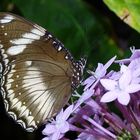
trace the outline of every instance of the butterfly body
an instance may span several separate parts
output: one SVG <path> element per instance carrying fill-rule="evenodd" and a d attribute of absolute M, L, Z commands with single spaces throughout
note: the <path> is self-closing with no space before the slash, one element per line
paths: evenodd
<path fill-rule="evenodd" d="M 46 120 L 50 119 L 59 112 L 62 107 L 66 104 L 74 88 L 76 88 L 80 81 L 84 65 L 81 61 L 74 61 L 72 56 L 68 50 L 64 48 L 63 44 L 50 34 L 47 30 L 20 17 L 16 15 L 8 13 L 0 13 L 0 65 L 1 87 L 1 92 L 4 99 L 5 108 L 10 116 L 20 124 L 28 131 L 32 131 L 37 128 L 37 126 Z"/>

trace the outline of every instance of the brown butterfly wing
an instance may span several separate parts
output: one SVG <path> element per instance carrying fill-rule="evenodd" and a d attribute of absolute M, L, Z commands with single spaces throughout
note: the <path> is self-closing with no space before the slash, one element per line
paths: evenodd
<path fill-rule="evenodd" d="M 5 106 L 8 113 L 20 124 L 29 131 L 32 131 L 41 123 L 55 115 L 67 102 L 71 93 L 71 85 L 73 72 L 72 69 L 73 68 L 70 54 L 63 46 L 60 42 L 49 34 L 46 30 L 39 26 L 31 23 L 22 18 L 12 14 L 4 13 L 0 13 L 0 60 L 2 67 L 1 73 L 2 77 L 1 89 L 4 100 Z"/>

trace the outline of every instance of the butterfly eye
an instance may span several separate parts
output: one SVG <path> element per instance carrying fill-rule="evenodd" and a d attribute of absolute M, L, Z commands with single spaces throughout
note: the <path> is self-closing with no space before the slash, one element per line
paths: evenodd
<path fill-rule="evenodd" d="M 19 124 L 28 131 L 34 131 L 40 124 L 56 115 L 66 103 L 67 103 L 72 92 L 77 86 L 79 84 L 84 66 L 84 59 L 82 59 L 78 62 L 74 61 L 73 57 L 69 51 L 63 46 L 63 44 L 47 31 L 41 27 L 35 24 L 28 21 L 23 18 L 13 14 L 7 13 L 0 13 L 0 66 L 1 86 L 1 90 L 4 101 L 5 107 L 8 114 Z"/>

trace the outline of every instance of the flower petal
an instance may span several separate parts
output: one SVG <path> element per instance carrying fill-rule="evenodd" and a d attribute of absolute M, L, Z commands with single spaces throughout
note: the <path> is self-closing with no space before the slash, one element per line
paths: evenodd
<path fill-rule="evenodd" d="M 101 79 L 100 81 L 104 88 L 108 90 L 114 90 L 116 88 L 117 84 L 118 83 L 114 80 L 108 79 Z"/>
<path fill-rule="evenodd" d="M 45 128 L 42 132 L 44 135 L 49 135 L 55 132 L 56 131 L 56 127 L 54 125 L 48 124 L 47 124 Z"/>
<path fill-rule="evenodd" d="M 130 95 L 126 92 L 121 92 L 118 97 L 119 104 L 120 103 L 123 105 L 128 105 L 128 104 L 130 100 Z"/>
<path fill-rule="evenodd" d="M 102 97 L 100 101 L 103 102 L 110 102 L 116 99 L 118 95 L 118 93 L 114 91 L 108 91 L 110 92 L 106 92 Z"/>
<path fill-rule="evenodd" d="M 120 70 L 121 73 L 125 73 L 128 69 L 128 67 L 126 65 L 122 64 Z"/>
<path fill-rule="evenodd" d="M 69 131 L 69 123 L 67 122 L 64 123 L 66 124 L 62 125 L 64 126 L 59 129 L 60 133 L 64 133 L 68 131 Z"/>
<path fill-rule="evenodd" d="M 114 57 L 109 60 L 104 66 L 105 69 L 108 69 L 113 62 L 115 61 L 116 57 L 115 55 Z"/>
<path fill-rule="evenodd" d="M 58 120 L 62 120 L 61 119 L 63 115 L 63 107 L 56 117 L 56 121 Z"/>
<path fill-rule="evenodd" d="M 111 76 L 109 78 L 113 80 L 118 81 L 118 80 L 121 76 L 121 74 L 122 73 L 113 71 Z"/>
<path fill-rule="evenodd" d="M 102 65 L 104 64 L 98 63 L 97 69 L 96 70 L 94 76 L 98 79 L 102 77 L 106 74 L 106 70 L 104 66 Z"/>
<path fill-rule="evenodd" d="M 49 137 L 45 137 L 41 140 L 50 140 Z"/>
<path fill-rule="evenodd" d="M 133 76 L 136 77 L 140 76 L 140 68 L 139 68 L 134 71 L 133 72 Z"/>
<path fill-rule="evenodd" d="M 115 63 L 116 63 L 123 64 L 121 63 L 126 64 L 130 62 L 130 58 L 125 58 L 127 59 L 116 60 Z"/>
<path fill-rule="evenodd" d="M 140 58 L 140 50 L 138 49 L 133 49 L 132 54 L 130 58 L 133 60 L 139 58 Z"/>
<path fill-rule="evenodd" d="M 73 104 L 71 105 L 67 108 L 65 110 L 61 119 L 66 120 L 67 120 L 70 115 L 73 111 Z"/>
<path fill-rule="evenodd" d="M 81 96 L 77 101 L 77 102 L 74 107 L 74 110 L 78 108 L 82 103 L 88 99 L 94 94 L 94 90 L 88 89 L 81 95 Z"/>
<path fill-rule="evenodd" d="M 102 63 L 98 63 L 98 65 L 95 71 L 95 73 L 98 73 L 98 71 L 102 70 L 103 66 L 103 64 Z"/>
<path fill-rule="evenodd" d="M 123 89 L 127 88 L 127 87 L 130 83 L 132 79 L 131 72 L 130 70 L 126 70 L 122 75 L 119 80 L 119 85 L 121 89 Z"/>
<path fill-rule="evenodd" d="M 84 90 L 88 89 L 95 81 L 95 77 L 93 76 L 91 76 L 85 80 L 82 84 L 82 85 L 86 85 L 84 88 Z"/>
<path fill-rule="evenodd" d="M 140 67 L 140 58 L 135 58 L 137 59 L 132 60 L 128 67 L 129 67 L 129 69 L 135 70 L 135 69 Z"/>
<path fill-rule="evenodd" d="M 134 93 L 140 90 L 140 84 L 132 84 L 130 85 L 126 88 L 126 92 L 129 93 Z"/>
<path fill-rule="evenodd" d="M 86 133 L 82 132 L 78 137 L 79 138 L 75 140 L 97 140 L 93 135 Z"/>
<path fill-rule="evenodd" d="M 57 130 L 52 136 L 51 140 L 59 140 L 60 134 L 59 130 L 58 132 Z"/>

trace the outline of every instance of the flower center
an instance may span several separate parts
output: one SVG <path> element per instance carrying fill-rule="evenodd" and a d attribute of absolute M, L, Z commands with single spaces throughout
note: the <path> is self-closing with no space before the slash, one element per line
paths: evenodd
<path fill-rule="evenodd" d="M 60 120 L 59 119 L 56 123 L 56 127 L 59 128 L 63 127 L 64 125 L 64 121 Z"/>

